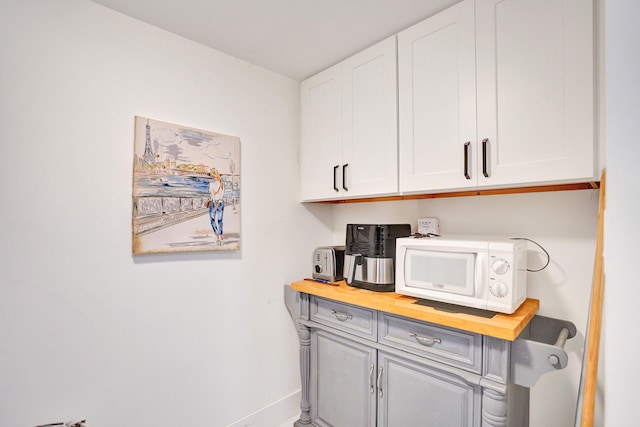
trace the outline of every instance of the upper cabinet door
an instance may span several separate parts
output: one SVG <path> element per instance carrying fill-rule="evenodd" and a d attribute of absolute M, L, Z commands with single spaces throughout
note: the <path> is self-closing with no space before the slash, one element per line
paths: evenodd
<path fill-rule="evenodd" d="M 339 199 L 389 194 L 396 194 L 398 190 L 397 163 L 397 93 L 396 38 L 393 36 L 302 82 L 301 87 L 301 150 L 300 155 L 301 199 L 305 201 Z"/>
<path fill-rule="evenodd" d="M 593 179 L 595 172 L 594 133 L 594 82 L 593 5 L 591 0 L 476 0 L 478 134 L 480 170 L 478 185 L 495 185 L 587 180 Z M 487 158 L 483 163 L 482 144 L 486 151 Z"/>
<path fill-rule="evenodd" d="M 339 194 L 338 172 L 341 166 L 342 140 L 342 100 L 341 67 L 337 65 L 326 70 L 301 83 L 301 115 L 300 184 L 301 198 L 305 200 L 324 199 L 334 197 Z"/>
<path fill-rule="evenodd" d="M 343 133 L 342 180 L 340 184 L 346 196 L 355 197 L 398 192 L 397 135 L 397 78 L 396 55 L 396 37 L 392 36 L 342 62 L 343 90 Z"/>
<path fill-rule="evenodd" d="M 400 191 L 410 192 L 469 187 L 476 186 L 476 112 L 474 10 L 474 0 L 466 0 L 398 34 L 399 96 L 399 153 Z"/>

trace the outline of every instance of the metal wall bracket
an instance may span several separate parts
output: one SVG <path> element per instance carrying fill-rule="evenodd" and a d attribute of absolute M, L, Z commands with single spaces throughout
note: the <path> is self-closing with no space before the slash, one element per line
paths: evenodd
<path fill-rule="evenodd" d="M 523 334 L 512 343 L 511 360 L 511 380 L 516 384 L 531 388 L 541 376 L 548 372 L 564 369 L 568 363 L 568 357 L 564 349 L 567 339 L 574 337 L 577 331 L 573 323 L 557 319 L 535 315 L 528 327 L 528 333 Z"/>

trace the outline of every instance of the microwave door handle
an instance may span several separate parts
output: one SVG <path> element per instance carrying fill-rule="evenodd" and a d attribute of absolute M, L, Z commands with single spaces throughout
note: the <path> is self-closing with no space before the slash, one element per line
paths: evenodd
<path fill-rule="evenodd" d="M 488 254 L 481 252 L 477 255 L 476 262 L 474 288 L 474 296 L 486 299 L 488 296 L 488 286 L 484 286 L 484 284 L 488 284 L 488 278 L 489 274 L 487 270 L 486 272 L 485 266 L 488 266 L 489 259 Z"/>

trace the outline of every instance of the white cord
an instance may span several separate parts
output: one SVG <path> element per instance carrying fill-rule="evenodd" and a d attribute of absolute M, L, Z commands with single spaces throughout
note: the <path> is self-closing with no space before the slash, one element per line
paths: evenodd
<path fill-rule="evenodd" d="M 537 246 L 543 251 L 547 258 L 545 264 L 540 268 L 534 270 L 530 269 L 527 269 L 528 272 L 538 272 L 543 270 L 549 265 L 550 261 L 550 256 L 547 250 L 537 242 L 528 238 L 518 237 L 513 237 L 509 239 L 518 240 L 523 240 L 531 242 Z"/>

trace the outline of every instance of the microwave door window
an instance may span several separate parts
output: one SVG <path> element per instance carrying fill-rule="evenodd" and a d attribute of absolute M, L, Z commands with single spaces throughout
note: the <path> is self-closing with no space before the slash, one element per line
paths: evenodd
<path fill-rule="evenodd" d="M 474 290 L 475 253 L 443 252 L 435 252 L 412 249 L 407 249 L 405 279 L 408 288 L 417 288 L 471 296 Z"/>

